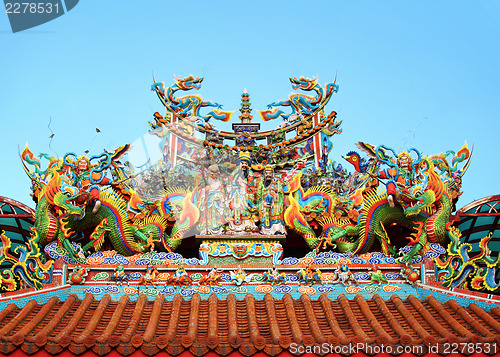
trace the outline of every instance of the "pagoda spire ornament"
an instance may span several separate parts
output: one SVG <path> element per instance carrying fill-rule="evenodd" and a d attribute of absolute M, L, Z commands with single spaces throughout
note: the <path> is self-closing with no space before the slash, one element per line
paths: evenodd
<path fill-rule="evenodd" d="M 245 88 L 243 93 L 241 96 L 240 113 L 242 114 L 238 117 L 241 121 L 241 123 L 250 123 L 253 117 L 251 114 L 252 110 L 250 107 L 251 107 L 250 97 L 248 93 L 246 88 Z"/>
<path fill-rule="evenodd" d="M 252 123 L 253 114 L 251 114 L 252 110 L 251 107 L 250 96 L 246 88 L 245 88 L 241 96 L 240 112 L 241 114 L 238 118 L 242 121 L 239 123 L 233 123 L 232 126 L 234 133 L 238 136 L 236 140 L 237 145 L 242 146 L 250 146 L 255 144 L 255 140 L 251 135 L 258 133 L 260 129 L 260 123 Z"/>

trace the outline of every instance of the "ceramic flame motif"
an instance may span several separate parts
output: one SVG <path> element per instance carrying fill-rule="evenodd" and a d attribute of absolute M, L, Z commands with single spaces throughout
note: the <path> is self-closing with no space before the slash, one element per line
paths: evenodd
<path fill-rule="evenodd" d="M 134 288 L 127 286 L 124 287 L 124 292 L 127 294 L 137 294 L 138 292 L 138 290 Z"/>
<path fill-rule="evenodd" d="M 210 292 L 210 288 L 207 286 L 199 286 L 194 289 L 200 293 L 205 294 L 211 293 Z"/>
<path fill-rule="evenodd" d="M 363 289 L 357 286 L 346 286 L 345 289 L 346 293 L 350 294 L 354 294 L 359 292 Z"/>
<path fill-rule="evenodd" d="M 310 295 L 314 294 L 316 291 L 313 287 L 307 286 L 300 286 L 298 289 L 299 292 L 302 293 Z"/>
<path fill-rule="evenodd" d="M 271 285 L 259 285 L 255 287 L 255 291 L 259 293 L 268 293 L 272 291 L 273 291 L 273 286 Z"/>

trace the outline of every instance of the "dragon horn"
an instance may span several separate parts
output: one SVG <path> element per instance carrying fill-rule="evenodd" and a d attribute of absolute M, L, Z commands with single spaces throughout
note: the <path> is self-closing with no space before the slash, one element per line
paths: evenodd
<path fill-rule="evenodd" d="M 337 72 L 336 70 L 335 75 L 334 82 L 332 83 L 336 84 Z"/>
<path fill-rule="evenodd" d="M 472 146 L 470 150 L 470 153 L 469 158 L 468 158 L 466 163 L 463 167 L 461 171 L 462 171 L 461 176 L 463 176 L 467 170 L 470 164 L 473 153 L 474 145 L 473 143 Z M 466 142 L 465 145 L 467 144 Z"/>
<path fill-rule="evenodd" d="M 34 178 L 31 173 L 29 169 L 26 165 L 25 161 L 23 160 L 19 145 L 18 146 L 19 155 L 21 159 L 21 160 L 24 170 L 29 177 L 33 180 Z M 27 142 L 26 144 L 26 148 L 28 146 Z"/>
<path fill-rule="evenodd" d="M 418 150 L 414 148 L 411 148 L 407 151 L 410 153 L 412 151 L 416 153 L 417 157 L 414 161 L 413 166 L 416 167 L 420 163 L 422 159 L 422 155 L 421 154 Z"/>

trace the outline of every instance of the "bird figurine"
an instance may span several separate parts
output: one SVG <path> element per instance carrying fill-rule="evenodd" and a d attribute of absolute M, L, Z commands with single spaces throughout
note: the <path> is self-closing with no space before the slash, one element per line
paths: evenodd
<path fill-rule="evenodd" d="M 363 159 L 362 159 L 358 153 L 354 151 L 350 151 L 343 158 L 353 165 L 356 171 L 361 173 L 365 173 L 370 165 L 368 165 L 370 164 Z"/>

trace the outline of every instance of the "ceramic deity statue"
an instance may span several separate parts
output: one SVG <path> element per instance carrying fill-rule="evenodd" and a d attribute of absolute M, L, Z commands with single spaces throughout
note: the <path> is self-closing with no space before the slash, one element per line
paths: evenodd
<path fill-rule="evenodd" d="M 201 200 L 199 205 L 201 214 L 198 227 L 201 235 L 215 235 L 222 234 L 225 230 L 225 226 L 227 223 L 228 214 L 227 195 L 227 188 L 222 179 L 218 165 L 211 165 L 208 170 L 209 174 L 206 187 L 202 188 L 200 194 Z"/>
<path fill-rule="evenodd" d="M 271 165 L 267 165 L 264 170 L 263 180 L 259 184 L 257 191 L 257 199 L 259 204 L 261 225 L 261 233 L 266 235 L 281 234 L 286 234 L 283 215 L 284 207 L 284 197 L 283 188 L 281 183 L 274 173 L 274 169 Z"/>
<path fill-rule="evenodd" d="M 232 213 L 232 217 L 229 221 L 228 229 L 229 233 L 238 234 L 242 234 L 254 232 L 258 230 L 255 220 L 254 215 L 257 211 L 254 201 L 254 180 L 253 173 L 250 168 L 250 156 L 248 152 L 240 152 L 238 159 L 238 166 L 231 175 L 231 180 L 229 198 L 229 207 Z"/>

